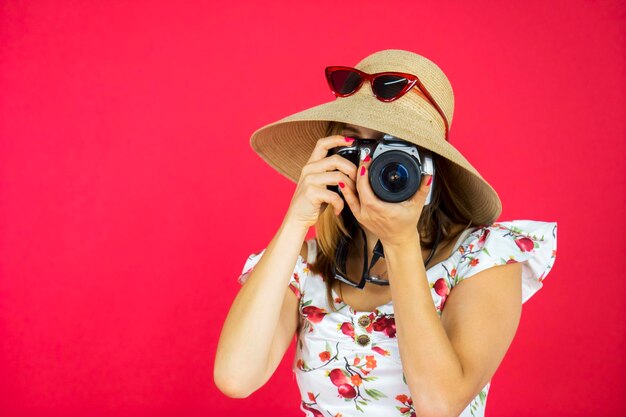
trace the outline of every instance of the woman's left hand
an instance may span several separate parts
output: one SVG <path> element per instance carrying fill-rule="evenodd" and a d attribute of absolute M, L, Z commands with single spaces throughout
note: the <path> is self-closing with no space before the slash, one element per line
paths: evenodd
<path fill-rule="evenodd" d="M 400 245 L 406 242 L 419 241 L 417 226 L 429 190 L 432 176 L 424 175 L 417 192 L 408 200 L 397 203 L 391 203 L 381 200 L 374 194 L 369 181 L 369 169 L 372 159 L 368 156 L 361 161 L 357 171 L 357 180 L 356 187 L 358 195 L 354 193 L 350 187 L 341 188 L 342 193 L 352 212 L 359 223 L 377 236 L 385 247 Z"/>

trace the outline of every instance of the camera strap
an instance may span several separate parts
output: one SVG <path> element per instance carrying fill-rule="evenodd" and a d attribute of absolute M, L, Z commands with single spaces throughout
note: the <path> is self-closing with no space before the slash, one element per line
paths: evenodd
<path fill-rule="evenodd" d="M 371 264 L 368 267 L 367 241 L 365 232 L 349 209 L 344 209 L 341 213 L 342 217 L 350 235 L 351 240 L 357 227 L 360 231 L 363 239 L 363 272 L 359 283 L 355 288 L 363 289 L 366 282 L 370 282 L 374 284 L 384 286 L 389 284 L 389 280 L 373 279 L 370 275 L 370 271 L 379 258 L 384 258 L 384 251 L 381 241 L 377 239 L 373 252 Z M 341 270 L 347 272 L 346 265 L 348 253 L 348 249 L 350 241 L 344 236 L 342 236 L 336 249 L 335 254 L 335 264 L 339 266 Z M 437 234 L 433 248 L 425 263 L 426 266 L 434 254 L 441 237 L 441 232 L 438 226 Z"/>

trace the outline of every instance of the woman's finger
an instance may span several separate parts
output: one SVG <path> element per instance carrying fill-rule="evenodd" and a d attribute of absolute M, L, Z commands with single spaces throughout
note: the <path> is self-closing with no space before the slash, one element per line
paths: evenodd
<path fill-rule="evenodd" d="M 348 176 L 354 181 L 356 181 L 356 173 L 357 167 L 351 162 L 339 154 L 335 154 L 320 160 L 308 163 L 303 167 L 302 172 L 304 174 L 311 174 L 337 170 L 342 172 Z"/>
<path fill-rule="evenodd" d="M 357 186 L 354 184 L 347 184 L 343 182 L 339 182 L 339 186 L 341 190 L 344 199 L 348 205 L 353 214 L 357 220 L 360 218 L 361 205 L 355 191 Z"/>
<path fill-rule="evenodd" d="M 353 180 L 347 175 L 340 171 L 326 171 L 319 173 L 312 173 L 307 175 L 306 181 L 319 187 L 324 187 L 328 186 L 337 185 L 341 181 L 354 187 L 356 186 Z"/>
<path fill-rule="evenodd" d="M 366 202 L 375 202 L 378 198 L 374 193 L 371 187 L 369 180 L 369 168 L 372 160 L 368 153 L 363 160 L 361 160 L 358 168 L 357 181 L 356 185 L 359 196 L 361 203 Z"/>
<path fill-rule="evenodd" d="M 313 195 L 313 200 L 318 204 L 326 203 L 333 206 L 335 215 L 339 215 L 344 207 L 344 202 L 338 193 L 328 190 L 324 188 L 319 188 L 312 191 Z"/>
<path fill-rule="evenodd" d="M 416 203 L 419 201 L 425 201 L 425 200 L 432 185 L 432 181 L 433 175 L 424 175 L 421 179 L 420 185 L 417 192 L 411 197 L 411 203 Z"/>
<path fill-rule="evenodd" d="M 318 161 L 328 156 L 328 151 L 333 148 L 343 146 L 348 146 L 352 144 L 354 140 L 350 141 L 346 139 L 351 139 L 345 137 L 341 135 L 334 135 L 318 139 L 314 148 L 307 162 L 307 164 Z"/>

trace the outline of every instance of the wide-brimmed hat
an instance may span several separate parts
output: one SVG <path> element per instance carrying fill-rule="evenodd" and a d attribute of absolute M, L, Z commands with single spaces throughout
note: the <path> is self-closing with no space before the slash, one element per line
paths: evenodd
<path fill-rule="evenodd" d="M 489 224 L 497 219 L 502 209 L 501 202 L 495 190 L 451 143 L 445 139 L 445 123 L 443 117 L 435 107 L 416 86 L 395 101 L 383 102 L 375 97 L 369 83 L 364 83 L 357 92 L 347 97 L 334 97 L 330 89 L 331 101 L 306 109 L 264 126 L 255 131 L 250 138 L 250 145 L 256 153 L 274 169 L 295 183 L 298 182 L 302 168 L 308 160 L 318 140 L 325 137 L 329 122 L 334 121 L 356 125 L 386 133 L 430 150 L 438 155 L 437 164 L 446 163 L 447 181 L 453 187 L 476 224 Z M 449 131 L 452 124 L 454 97 L 452 87 L 447 77 L 437 65 L 421 55 L 406 50 L 389 49 L 372 53 L 353 67 L 369 74 L 388 71 L 401 72 L 416 75 L 446 117 Z M 345 65 L 345 63 L 332 63 L 332 65 Z"/>

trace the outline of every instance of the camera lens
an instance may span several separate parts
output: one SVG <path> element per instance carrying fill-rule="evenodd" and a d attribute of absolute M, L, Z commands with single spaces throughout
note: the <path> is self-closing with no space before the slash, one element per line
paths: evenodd
<path fill-rule="evenodd" d="M 415 194 L 419 186 L 421 176 L 418 162 L 415 158 L 404 152 L 395 150 L 385 152 L 373 159 L 369 172 L 369 178 L 372 189 L 375 195 L 382 200 L 388 202 L 400 202 L 408 199 Z"/>
<path fill-rule="evenodd" d="M 393 162 L 386 165 L 381 171 L 381 183 L 384 188 L 388 191 L 396 193 L 400 191 L 407 186 L 408 178 L 408 170 L 401 163 Z"/>

